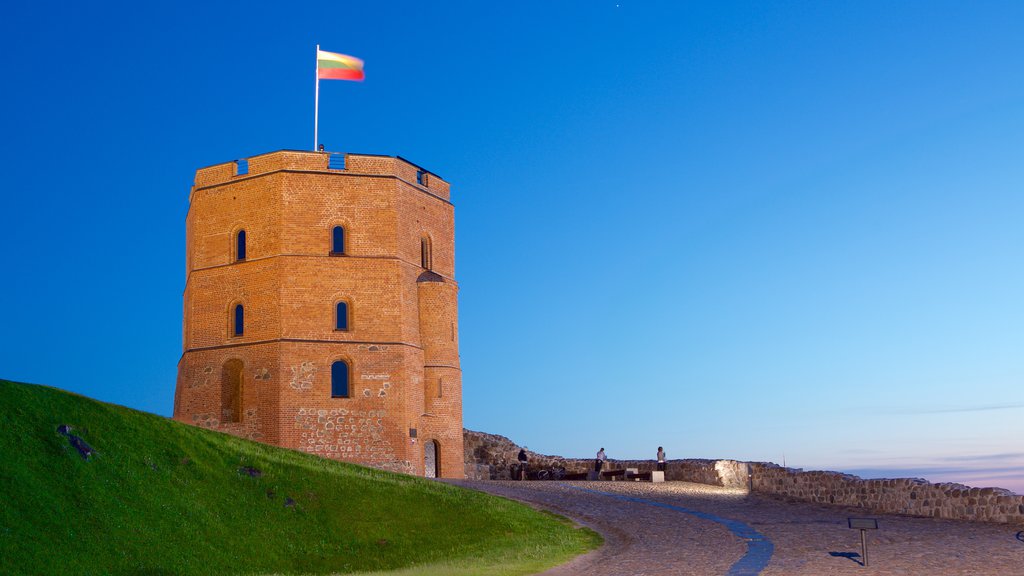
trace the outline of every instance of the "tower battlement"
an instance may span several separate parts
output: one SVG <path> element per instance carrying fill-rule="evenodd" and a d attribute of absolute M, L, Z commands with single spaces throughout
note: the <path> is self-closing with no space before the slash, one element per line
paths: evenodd
<path fill-rule="evenodd" d="M 398 156 L 392 156 L 329 152 L 318 152 L 287 150 L 279 150 L 197 169 L 193 190 L 219 185 L 245 178 L 285 171 L 304 172 L 318 172 L 364 176 L 393 177 L 418 187 L 445 200 L 450 200 L 449 184 L 440 177 Z M 239 173 L 240 162 L 247 167 L 243 173 Z M 332 167 L 333 162 L 339 167 Z"/>
<path fill-rule="evenodd" d="M 186 225 L 186 282 L 183 298 L 183 349 L 175 398 L 174 419 L 273 444 L 382 468 L 429 476 L 462 477 L 461 373 L 458 354 L 457 285 L 454 279 L 454 214 L 447 181 L 399 157 L 295 151 L 278 151 L 198 169 L 192 189 Z"/>

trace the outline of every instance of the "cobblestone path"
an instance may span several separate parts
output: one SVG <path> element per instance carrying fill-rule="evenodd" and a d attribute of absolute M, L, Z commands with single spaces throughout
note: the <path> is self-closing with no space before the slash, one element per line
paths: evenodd
<path fill-rule="evenodd" d="M 975 575 L 1024 576 L 1024 543 L 1015 537 L 1024 527 L 872 514 L 853 509 L 786 502 L 710 486 L 680 482 L 658 484 L 626 482 L 537 482 L 457 481 L 460 485 L 520 500 L 567 516 L 601 533 L 607 542 L 602 548 L 549 571 L 543 576 L 597 576 L 712 575 L 737 576 L 756 573 L 765 576 L 804 575 Z M 878 517 L 880 530 L 869 533 L 869 567 L 861 567 L 859 531 L 848 529 L 846 519 L 851 516 Z M 735 530 L 745 525 L 773 546 L 766 563 L 757 563 L 756 542 L 751 533 Z"/>

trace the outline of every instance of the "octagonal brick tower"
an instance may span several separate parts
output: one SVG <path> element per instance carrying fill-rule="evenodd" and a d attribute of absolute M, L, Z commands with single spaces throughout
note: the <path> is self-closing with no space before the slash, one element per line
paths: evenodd
<path fill-rule="evenodd" d="M 184 293 L 183 353 L 179 365 L 174 414 L 176 420 L 288 448 L 409 474 L 463 478 L 461 375 L 458 350 L 457 285 L 454 280 L 454 213 L 447 182 L 399 157 L 295 151 L 279 151 L 198 169 L 186 221 L 187 278 Z"/>

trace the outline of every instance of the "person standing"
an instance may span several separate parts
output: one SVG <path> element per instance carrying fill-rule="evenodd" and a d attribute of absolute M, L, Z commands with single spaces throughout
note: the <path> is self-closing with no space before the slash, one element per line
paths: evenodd
<path fill-rule="evenodd" d="M 520 465 L 519 470 L 519 480 L 525 480 L 526 478 L 527 467 L 528 457 L 525 451 L 525 448 L 521 448 L 521 449 L 518 455 L 518 460 Z"/>
<path fill-rule="evenodd" d="M 596 454 L 595 465 L 595 472 L 600 474 L 602 470 L 607 459 L 603 446 Z"/>
<path fill-rule="evenodd" d="M 659 446 L 657 452 L 657 470 L 664 472 L 665 468 L 666 455 L 664 451 L 663 447 Z"/>

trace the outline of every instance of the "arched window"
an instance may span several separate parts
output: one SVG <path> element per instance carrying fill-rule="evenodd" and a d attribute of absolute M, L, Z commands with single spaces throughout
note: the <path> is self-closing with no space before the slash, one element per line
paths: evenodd
<path fill-rule="evenodd" d="M 239 337 L 244 335 L 244 308 L 242 304 L 236 304 L 233 309 L 232 322 L 232 328 L 231 332 L 233 336 Z"/>
<path fill-rule="evenodd" d="M 421 267 L 428 270 L 432 269 L 432 256 L 430 239 L 424 236 L 421 240 Z"/>
<path fill-rule="evenodd" d="M 336 315 L 335 330 L 346 331 L 349 329 L 349 307 L 347 302 L 343 301 L 339 301 L 336 305 Z"/>
<path fill-rule="evenodd" d="M 331 369 L 331 392 L 332 398 L 345 398 L 349 397 L 349 365 L 344 361 L 339 360 L 333 363 Z"/>
<path fill-rule="evenodd" d="M 244 261 L 246 258 L 246 233 L 244 229 L 237 231 L 235 251 L 236 261 Z"/>
<path fill-rule="evenodd" d="M 227 423 L 240 422 L 242 418 L 243 374 L 244 365 L 241 360 L 233 359 L 225 363 L 222 370 L 221 389 L 221 421 Z"/>
<path fill-rule="evenodd" d="M 332 230 L 332 244 L 331 255 L 345 255 L 345 232 L 343 226 L 335 226 Z"/>

